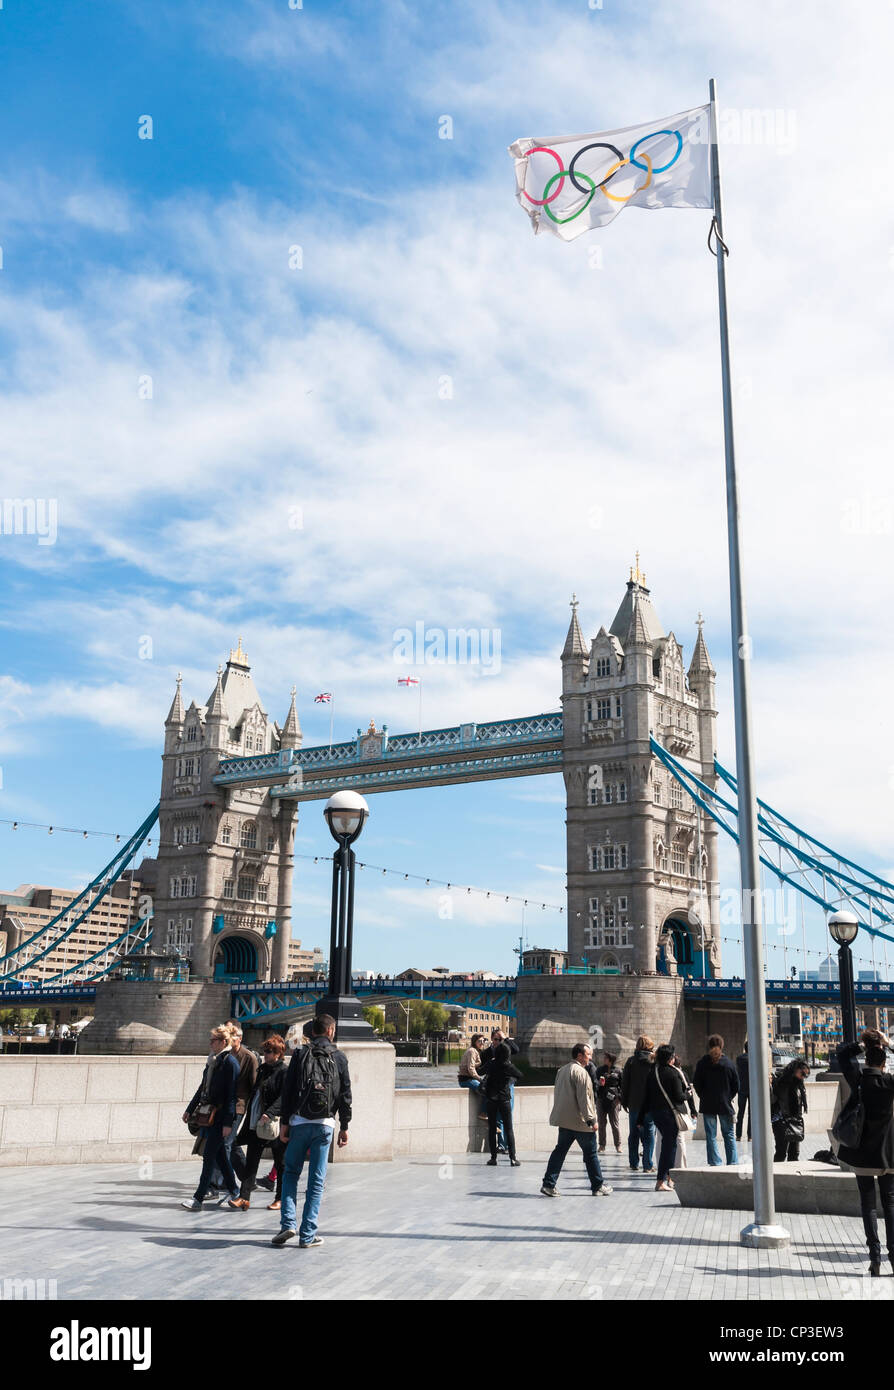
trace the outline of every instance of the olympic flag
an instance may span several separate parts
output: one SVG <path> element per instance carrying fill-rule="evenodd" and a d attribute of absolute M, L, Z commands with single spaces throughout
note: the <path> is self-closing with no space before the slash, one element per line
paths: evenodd
<path fill-rule="evenodd" d="M 610 222 L 627 206 L 654 208 L 709 208 L 713 206 L 710 160 L 710 103 L 648 124 L 599 133 L 541 140 L 530 138 L 517 140 L 508 150 L 515 159 L 518 201 L 531 219 L 535 233 L 546 229 L 566 241 Z"/>

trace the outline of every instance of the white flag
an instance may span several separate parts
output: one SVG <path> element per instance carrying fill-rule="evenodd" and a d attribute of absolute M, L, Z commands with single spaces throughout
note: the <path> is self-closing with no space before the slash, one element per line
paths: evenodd
<path fill-rule="evenodd" d="M 606 225 L 627 206 L 654 208 L 709 208 L 713 206 L 710 165 L 710 106 L 705 104 L 666 119 L 613 131 L 543 140 L 527 138 L 516 141 L 508 150 L 515 159 L 518 201 L 531 219 L 535 233 L 546 229 L 568 242 L 590 229 Z"/>

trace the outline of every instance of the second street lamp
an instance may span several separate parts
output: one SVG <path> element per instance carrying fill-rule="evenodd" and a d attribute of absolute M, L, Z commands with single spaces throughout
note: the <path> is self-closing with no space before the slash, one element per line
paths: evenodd
<path fill-rule="evenodd" d="M 859 932 L 859 920 L 851 911 L 844 910 L 835 913 L 828 919 L 828 928 L 833 940 L 838 944 L 839 984 L 842 1027 L 842 1041 L 846 1043 L 856 1042 L 857 1038 L 853 959 L 850 947 Z M 830 1070 L 838 1070 L 836 1057 Z"/>
<path fill-rule="evenodd" d="M 375 1041 L 375 1033 L 362 1015 L 362 1005 L 352 991 L 352 962 L 355 856 L 351 846 L 359 836 L 369 815 L 369 808 L 364 798 L 354 791 L 342 791 L 333 795 L 324 806 L 324 817 L 338 846 L 333 857 L 333 877 L 330 940 L 330 970 L 328 995 L 317 1004 L 316 1014 L 328 1014 L 336 1019 L 338 1041 Z"/>

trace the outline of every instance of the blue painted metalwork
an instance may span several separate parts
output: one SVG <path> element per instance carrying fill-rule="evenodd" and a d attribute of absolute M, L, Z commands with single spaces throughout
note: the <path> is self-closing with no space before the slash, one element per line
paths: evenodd
<path fill-rule="evenodd" d="M 213 916 L 212 923 L 212 934 L 219 934 L 225 929 L 225 917 L 221 914 Z"/>
<path fill-rule="evenodd" d="M 270 790 L 270 797 L 303 800 L 322 799 L 339 790 L 357 787 L 371 793 L 438 783 L 447 784 L 458 781 L 479 780 L 548 772 L 561 770 L 563 759 L 562 749 L 555 749 L 485 758 L 467 758 L 446 763 L 425 763 L 374 771 L 363 771 L 305 781 L 299 792 L 286 786 L 273 786 Z"/>
<path fill-rule="evenodd" d="M 62 983 L 67 976 L 83 977 L 87 980 L 99 979 L 106 975 L 119 964 L 119 956 L 123 953 L 123 949 L 130 941 L 139 942 L 142 934 L 151 922 L 152 917 L 148 915 L 84 960 L 54 976 L 46 977 L 41 983 L 42 987 L 57 982 Z M 93 973 L 85 970 L 90 964 L 109 954 L 110 951 L 116 951 L 116 955 L 103 970 Z M 150 928 L 138 948 L 143 951 L 151 941 L 152 933 Z"/>
<path fill-rule="evenodd" d="M 289 787 L 274 786 L 271 794 L 309 800 L 347 786 L 378 784 L 375 789 L 385 790 L 398 785 L 412 785 L 420 780 L 443 780 L 451 775 L 464 780 L 500 775 L 497 766 L 509 768 L 503 775 L 518 775 L 528 770 L 549 770 L 553 764 L 560 765 L 563 723 L 560 711 L 534 716 L 395 735 L 380 731 L 381 750 L 361 756 L 360 747 L 365 739 L 323 747 L 289 750 L 253 757 L 222 760 L 214 780 L 217 784 L 275 782 L 301 770 L 301 774 L 331 771 L 330 777 L 302 776 L 301 786 Z M 539 758 L 529 753 L 530 762 L 511 761 L 502 752 L 533 743 L 556 745 Z M 433 752 L 458 755 L 446 763 L 418 764 Z M 401 770 L 373 771 L 381 762 L 410 764 Z M 478 755 L 489 750 L 502 755 L 497 759 L 482 758 Z"/>
<path fill-rule="evenodd" d="M 352 988 L 356 996 L 370 1000 L 394 998 L 410 999 L 421 998 L 455 1007 L 484 1009 L 514 1017 L 516 1013 L 515 999 L 516 981 L 515 977 L 504 977 L 494 981 L 464 981 L 462 976 L 434 983 L 429 981 L 397 981 L 390 977 L 381 981 L 354 980 Z M 232 993 L 231 1016 L 240 1021 L 261 1023 L 273 1018 L 313 1009 L 318 1002 L 328 994 L 327 981 L 293 981 L 279 985 L 267 983 L 235 988 Z M 424 990 L 420 997 L 420 982 Z"/>
<path fill-rule="evenodd" d="M 138 829 L 87 887 L 50 921 L 15 948 L 0 958 L 0 972 L 7 977 L 11 974 L 10 962 L 21 956 L 18 969 L 30 968 L 46 956 L 75 931 L 124 871 L 124 867 L 148 835 L 158 817 L 159 804 L 154 809 Z M 86 897 L 89 903 L 60 931 L 59 926 Z M 30 954 L 33 947 L 41 942 L 45 943 L 44 949 L 34 955 Z"/>
<path fill-rule="evenodd" d="M 791 1003 L 816 1001 L 840 1003 L 840 989 L 838 981 L 795 981 L 783 979 L 765 981 L 766 999 L 783 1000 Z M 694 998 L 719 995 L 728 998 L 745 999 L 745 982 L 743 978 L 733 977 L 722 979 L 691 979 L 684 982 L 684 998 Z M 855 986 L 855 996 L 858 1004 L 894 1004 L 894 982 L 857 982 Z"/>
<path fill-rule="evenodd" d="M 271 939 L 277 935 L 277 925 L 275 920 L 269 920 L 266 924 L 264 933 L 265 939 Z"/>

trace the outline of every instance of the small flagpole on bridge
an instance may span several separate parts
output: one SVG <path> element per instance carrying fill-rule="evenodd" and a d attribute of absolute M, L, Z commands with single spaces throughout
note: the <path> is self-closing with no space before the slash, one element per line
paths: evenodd
<path fill-rule="evenodd" d="M 711 165 L 714 215 L 709 240 L 714 236 L 717 267 L 727 507 L 736 753 L 738 780 L 738 818 L 746 1006 L 752 1133 L 754 1220 L 740 1232 L 743 1245 L 777 1249 L 790 1243 L 789 1231 L 776 1224 L 769 1094 L 767 1083 L 770 1067 L 764 974 L 757 807 L 752 761 L 750 699 L 751 640 L 748 633 L 741 569 L 741 534 L 735 454 L 725 266 L 728 249 L 724 241 L 718 145 L 715 80 L 709 82 L 711 133 Z"/>
<path fill-rule="evenodd" d="M 331 754 L 333 744 L 333 732 L 334 710 L 334 694 L 330 698 L 330 729 L 329 750 Z"/>
<path fill-rule="evenodd" d="M 419 745 L 421 748 L 422 738 L 422 693 L 423 687 L 421 677 L 418 682 L 419 688 L 418 716 L 419 724 Z"/>

